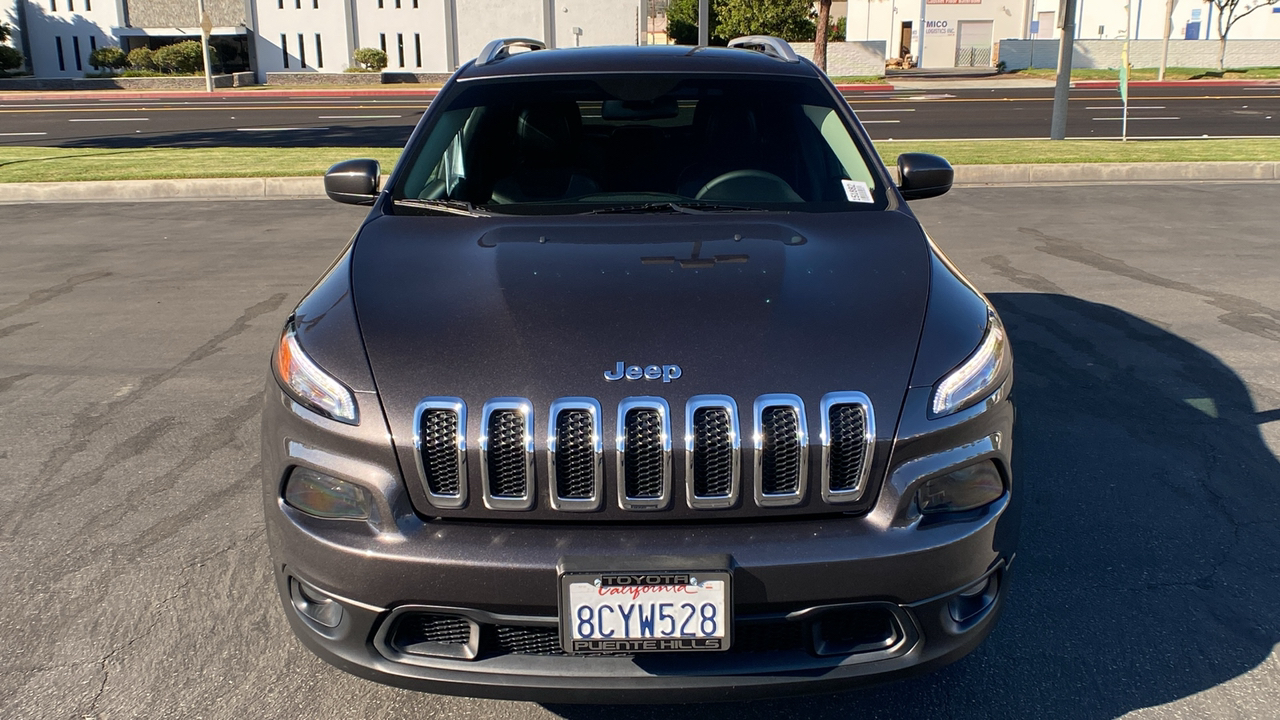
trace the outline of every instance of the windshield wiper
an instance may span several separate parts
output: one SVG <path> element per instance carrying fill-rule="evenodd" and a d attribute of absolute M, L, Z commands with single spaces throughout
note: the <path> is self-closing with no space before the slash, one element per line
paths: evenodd
<path fill-rule="evenodd" d="M 447 199 L 440 199 L 426 200 L 405 198 L 394 200 L 394 205 L 419 209 L 438 211 L 442 213 L 471 217 L 490 217 L 492 213 L 484 212 L 468 201 Z"/>
<path fill-rule="evenodd" d="M 730 212 L 769 212 L 762 208 L 719 204 L 696 201 L 694 202 L 659 202 L 620 206 L 600 209 L 590 211 L 585 214 L 660 213 L 672 213 L 695 214 Z"/>

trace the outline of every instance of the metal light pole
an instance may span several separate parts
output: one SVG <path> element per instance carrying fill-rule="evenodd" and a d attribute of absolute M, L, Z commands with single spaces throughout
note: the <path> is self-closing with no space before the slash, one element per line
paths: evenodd
<path fill-rule="evenodd" d="M 1075 31 L 1076 5 L 1077 0 L 1062 0 L 1059 11 L 1060 43 L 1051 124 L 1050 138 L 1054 140 L 1064 140 L 1066 135 L 1067 117 L 1073 57 Z"/>
<path fill-rule="evenodd" d="M 205 8 L 205 0 L 197 0 L 201 31 L 201 43 L 206 89 L 209 94 L 213 92 L 209 39 L 212 28 L 212 20 Z"/>
<path fill-rule="evenodd" d="M 710 0 L 699 0 L 698 7 L 698 44 L 701 46 L 706 46 L 710 44 Z"/>
<path fill-rule="evenodd" d="M 1165 17 L 1161 60 L 1158 75 L 1158 80 L 1162 82 L 1165 78 L 1172 27 L 1172 22 L 1173 10 L 1177 0 L 1167 0 Z"/>
<path fill-rule="evenodd" d="M 921 0 L 920 4 L 919 23 L 919 34 L 918 49 L 916 57 L 916 67 L 923 67 L 923 53 L 925 42 L 925 23 L 927 0 Z"/>

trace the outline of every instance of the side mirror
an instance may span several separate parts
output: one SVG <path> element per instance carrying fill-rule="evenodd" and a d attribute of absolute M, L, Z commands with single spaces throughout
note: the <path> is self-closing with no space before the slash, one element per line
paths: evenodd
<path fill-rule="evenodd" d="M 340 203 L 359 205 L 369 205 L 373 204 L 379 192 L 380 176 L 380 163 L 376 160 L 367 158 L 350 160 L 335 164 L 324 175 L 324 188 L 329 198 Z"/>
<path fill-rule="evenodd" d="M 905 200 L 923 199 L 938 196 L 948 192 L 952 185 L 954 177 L 954 170 L 947 160 L 937 155 L 922 153 L 904 153 L 899 156 L 897 161 L 899 172 L 899 189 Z"/>

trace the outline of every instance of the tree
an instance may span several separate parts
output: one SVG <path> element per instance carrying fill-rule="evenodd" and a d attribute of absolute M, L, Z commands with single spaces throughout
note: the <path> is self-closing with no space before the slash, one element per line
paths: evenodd
<path fill-rule="evenodd" d="M 814 63 L 825 72 L 827 68 L 827 46 L 829 34 L 829 23 L 831 4 L 831 0 L 819 0 L 819 6 L 815 34 Z"/>
<path fill-rule="evenodd" d="M 194 74 L 204 70 L 204 55 L 200 42 L 188 40 L 157 48 L 152 55 L 153 63 L 163 72 L 182 74 Z"/>
<path fill-rule="evenodd" d="M 714 26 L 718 35 L 727 39 L 740 36 L 757 34 L 774 36 L 792 42 L 807 42 L 814 38 L 816 29 L 815 17 L 810 0 L 721 0 L 718 11 L 719 23 Z"/>
<path fill-rule="evenodd" d="M 22 67 L 24 60 L 22 53 L 15 48 L 6 45 L 0 44 L 0 76 L 6 75 L 8 70 L 14 70 Z M 10 26 L 4 23 L 0 23 L 0 43 L 4 43 L 11 37 L 12 29 Z"/>
<path fill-rule="evenodd" d="M 388 61 L 387 54 L 382 50 L 375 48 L 358 48 L 354 54 L 354 60 L 362 66 L 368 71 L 374 72 L 378 72 L 386 68 Z"/>
<path fill-rule="evenodd" d="M 788 41 L 812 41 L 816 28 L 813 10 L 808 0 L 710 0 L 710 45 L 725 45 L 731 38 L 748 35 L 772 35 Z M 672 0 L 667 10 L 668 34 L 676 44 L 688 45 L 697 44 L 697 0 Z"/>
<path fill-rule="evenodd" d="M 11 35 L 12 30 L 10 26 L 6 23 L 0 22 L 0 43 L 6 42 Z"/>
<path fill-rule="evenodd" d="M 1264 7 L 1275 6 L 1280 0 L 1204 0 L 1217 10 L 1217 29 L 1219 37 L 1219 50 L 1218 71 L 1224 71 L 1227 38 L 1231 29 L 1237 22 L 1255 11 Z"/>
<path fill-rule="evenodd" d="M 89 56 L 89 62 L 91 66 L 100 67 L 110 69 L 120 69 L 128 66 L 128 56 L 119 47 L 113 46 L 101 46 L 91 52 Z"/>
<path fill-rule="evenodd" d="M 667 10 L 667 34 L 677 45 L 696 45 L 698 41 L 698 0 L 671 0 Z M 717 31 L 718 15 L 719 6 L 724 5 L 723 0 L 712 0 L 709 4 L 710 45 L 726 45 L 729 38 L 720 36 Z"/>

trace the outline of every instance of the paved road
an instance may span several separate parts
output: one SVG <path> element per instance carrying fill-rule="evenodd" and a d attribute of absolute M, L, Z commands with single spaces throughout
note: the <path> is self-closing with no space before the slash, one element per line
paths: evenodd
<path fill-rule="evenodd" d="M 6 206 L 0 246 L 0 633 L 0 717 L 9 718 L 672 718 L 883 718 L 897 720 L 949 718 L 1276 717 L 1280 685 L 1280 461 L 1280 291 L 1273 207 L 1276 185 L 1219 185 L 963 189 L 917 206 L 929 229 L 1000 308 L 1014 342 L 1020 416 L 1017 479 L 1029 499 L 1017 574 L 1002 625 L 977 653 L 935 674 L 842 695 L 738 705 L 622 709 L 532 705 L 438 697 L 391 689 L 347 676 L 309 655 L 289 633 L 269 579 L 258 494 L 257 419 L 269 350 L 284 318 L 359 222 L 362 210 L 320 201 Z"/>
<path fill-rule="evenodd" d="M 162 101 L 148 100 L 0 101 L 0 144 L 78 147 L 223 146 L 296 147 L 335 146 L 360 147 L 401 147 L 429 101 L 425 96 L 366 98 L 316 97 L 262 98 L 247 92 L 233 99 Z M 1043 137 L 1048 135 L 1052 105 L 1051 88 L 1002 88 L 990 90 L 918 89 L 905 88 L 887 92 L 860 92 L 847 95 L 874 139 Z M 1280 88 L 1280 84 L 1249 87 L 1193 88 L 1135 88 L 1132 95 L 1129 134 L 1142 137 L 1280 135 Z M 1074 89 L 1070 105 L 1068 134 L 1081 137 L 1118 137 L 1121 131 L 1119 95 L 1115 89 Z"/>

